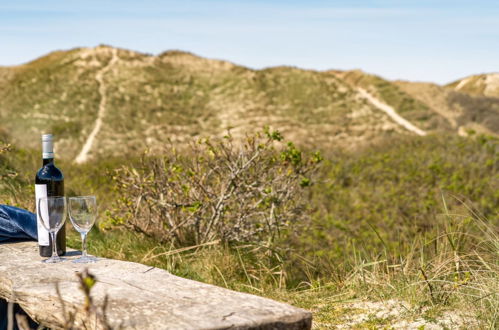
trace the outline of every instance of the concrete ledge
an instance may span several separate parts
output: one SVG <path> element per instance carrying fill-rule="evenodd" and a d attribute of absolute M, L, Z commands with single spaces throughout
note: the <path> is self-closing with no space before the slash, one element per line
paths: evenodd
<path fill-rule="evenodd" d="M 39 256 L 36 242 L 23 242 L 21 243 L 0 244 L 0 297 L 19 304 L 37 322 L 55 328 L 63 327 L 63 319 L 60 301 L 55 288 L 55 283 L 59 283 L 60 291 L 67 308 L 77 313 L 77 317 L 83 317 L 83 294 L 78 288 L 78 281 L 75 273 L 87 267 L 91 273 L 99 280 L 91 292 L 97 304 L 102 303 L 105 295 L 109 297 L 107 317 L 111 325 L 117 327 L 142 329 L 310 329 L 312 316 L 310 312 L 282 303 L 248 294 L 241 293 L 175 276 L 164 270 L 135 263 L 102 258 L 97 264 L 79 265 L 68 262 L 57 264 L 42 264 Z"/>

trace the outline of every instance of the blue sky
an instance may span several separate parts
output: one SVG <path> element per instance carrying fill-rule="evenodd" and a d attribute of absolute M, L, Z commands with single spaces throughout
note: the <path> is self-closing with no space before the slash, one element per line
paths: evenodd
<path fill-rule="evenodd" d="M 129 0 L 111 1 L 0 0 L 0 65 L 21 64 L 54 50 L 106 44 L 153 54 L 172 49 L 189 51 L 205 57 L 223 59 L 254 68 L 260 68 L 279 65 L 290 65 L 316 70 L 358 68 L 388 78 L 446 83 L 471 74 L 499 71 L 499 1 L 480 0 L 362 1 L 286 1 L 282 0 L 224 1 L 220 0 L 190 1 Z"/>

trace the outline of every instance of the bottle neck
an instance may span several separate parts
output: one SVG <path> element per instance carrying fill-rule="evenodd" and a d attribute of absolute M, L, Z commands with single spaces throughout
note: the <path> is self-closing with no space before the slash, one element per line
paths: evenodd
<path fill-rule="evenodd" d="M 42 157 L 44 161 L 44 165 L 46 159 L 53 161 L 54 158 L 53 141 L 52 135 L 47 134 L 42 136 Z"/>
<path fill-rule="evenodd" d="M 43 158 L 43 166 L 45 166 L 49 164 L 54 164 L 54 158 Z"/>

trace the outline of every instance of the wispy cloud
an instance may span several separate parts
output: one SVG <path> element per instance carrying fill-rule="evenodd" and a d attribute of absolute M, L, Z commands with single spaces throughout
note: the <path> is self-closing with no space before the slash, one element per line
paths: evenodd
<path fill-rule="evenodd" d="M 151 53 L 158 53 L 167 49 L 183 49 L 206 56 L 226 59 L 255 68 L 284 64 L 320 69 L 337 68 L 343 69 L 360 68 L 389 77 L 445 82 L 476 72 L 498 70 L 499 46 L 496 41 L 499 33 L 499 2 L 484 0 L 466 1 L 462 0 L 416 1 L 375 0 L 371 1 L 341 0 L 328 1 L 316 0 L 305 1 L 281 0 L 226 1 L 220 0 L 173 1 L 147 0 L 138 1 L 126 0 L 116 1 L 102 0 L 72 1 L 52 0 L 0 2 L 0 64 L 14 64 L 27 61 L 54 49 L 96 45 L 104 43 Z"/>

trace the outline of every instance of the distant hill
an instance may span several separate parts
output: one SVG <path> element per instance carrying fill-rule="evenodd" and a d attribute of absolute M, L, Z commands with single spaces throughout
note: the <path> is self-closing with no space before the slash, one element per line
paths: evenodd
<path fill-rule="evenodd" d="M 456 91 L 467 93 L 473 95 L 492 97 L 499 97 L 499 73 L 491 73 L 487 74 L 473 75 L 456 81 L 452 83 L 447 85 L 446 87 Z"/>
<path fill-rule="evenodd" d="M 482 133 L 497 135 L 499 132 L 499 98 L 474 95 L 453 90 L 446 87 L 428 83 L 416 83 L 410 82 L 398 81 L 394 83 L 407 93 L 419 101 L 424 103 L 434 111 L 447 118 L 454 128 L 458 128 L 460 134 L 464 134 L 468 129 Z"/>
<path fill-rule="evenodd" d="M 359 70 L 353 71 L 339 71 L 333 72 L 339 77 L 355 88 L 362 88 L 383 102 L 391 106 L 403 117 L 424 130 L 431 131 L 446 131 L 453 130 L 452 126 L 449 120 L 440 113 L 431 108 L 425 103 L 406 92 L 394 83 L 377 76 L 365 73 Z"/>
<path fill-rule="evenodd" d="M 432 130 L 447 130 L 456 131 L 462 135 L 471 130 L 483 133 L 495 135 L 499 133 L 499 98 L 471 95 L 464 92 L 459 92 L 445 86 L 440 86 L 435 84 L 403 81 L 388 81 L 376 76 L 357 71 L 336 72 L 335 73 L 354 86 L 365 88 L 385 102 L 394 107 L 403 116 L 412 122 L 417 124 L 422 128 Z"/>
<path fill-rule="evenodd" d="M 499 99 L 468 95 L 438 86 L 415 88 L 412 83 L 392 82 L 357 71 L 344 72 L 336 71 L 321 72 L 288 67 L 278 67 L 262 70 L 253 70 L 224 61 L 206 59 L 182 51 L 169 51 L 156 56 L 105 46 L 54 52 L 24 65 L 13 67 L 0 67 L 0 127 L 17 145 L 39 148 L 40 133 L 50 131 L 57 135 L 57 148 L 61 157 L 83 161 L 96 157 L 131 153 L 148 147 L 154 152 L 168 146 L 168 140 L 180 146 L 199 137 L 222 136 L 229 127 L 234 135 L 239 136 L 267 125 L 281 130 L 286 137 L 305 145 L 324 148 L 353 148 L 389 136 L 414 134 L 383 109 L 387 106 L 424 133 L 457 132 L 466 128 L 473 128 L 495 134 L 499 133 L 498 118 Z"/>

